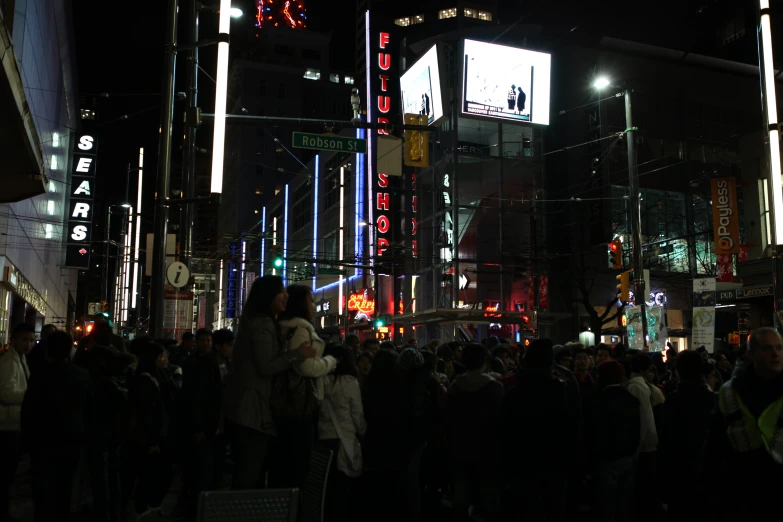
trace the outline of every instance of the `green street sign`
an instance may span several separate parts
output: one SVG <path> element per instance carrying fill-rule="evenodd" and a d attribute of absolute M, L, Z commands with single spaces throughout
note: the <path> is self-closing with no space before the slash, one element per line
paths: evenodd
<path fill-rule="evenodd" d="M 319 275 L 343 275 L 343 276 L 347 275 L 347 270 L 330 267 L 319 267 L 318 270 Z"/>
<path fill-rule="evenodd" d="M 293 132 L 293 148 L 299 148 L 345 152 L 354 153 L 367 153 L 367 144 L 366 140 L 332 135 L 328 135 Z"/>

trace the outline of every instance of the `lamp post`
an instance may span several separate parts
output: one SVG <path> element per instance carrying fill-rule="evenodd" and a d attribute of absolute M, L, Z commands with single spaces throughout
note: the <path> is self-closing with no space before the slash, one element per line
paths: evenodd
<path fill-rule="evenodd" d="M 635 143 L 635 127 L 633 126 L 632 115 L 631 90 L 627 88 L 623 91 L 625 106 L 625 113 L 626 127 L 625 131 L 627 148 L 629 181 L 630 201 L 629 215 L 630 219 L 632 243 L 632 265 L 634 276 L 634 295 L 641 312 L 643 346 L 647 348 L 646 292 L 644 275 L 641 230 L 641 214 Z M 594 82 L 593 86 L 598 90 L 610 86 L 610 79 L 603 77 L 599 77 Z"/>

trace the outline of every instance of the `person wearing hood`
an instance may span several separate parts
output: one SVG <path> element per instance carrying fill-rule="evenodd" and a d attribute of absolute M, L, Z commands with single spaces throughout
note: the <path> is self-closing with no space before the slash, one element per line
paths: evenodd
<path fill-rule="evenodd" d="M 504 386 L 487 374 L 488 364 L 488 352 L 480 343 L 470 343 L 464 348 L 462 359 L 467 371 L 456 378 L 449 387 L 446 405 L 446 431 L 450 436 L 449 456 L 454 484 L 454 508 L 460 518 L 467 521 L 472 491 L 479 491 L 481 503 L 487 515 L 494 515 L 497 504 L 495 482 L 499 457 L 497 440 L 500 434 L 501 406 L 504 394 Z"/>
<path fill-rule="evenodd" d="M 658 508 L 656 490 L 656 458 L 658 442 L 658 437 L 652 402 L 652 391 L 645 378 L 653 363 L 649 355 L 645 353 L 638 353 L 631 358 L 631 377 L 626 383 L 626 389 L 640 402 L 640 440 L 635 483 L 637 516 L 639 520 L 650 520 L 657 516 Z"/>

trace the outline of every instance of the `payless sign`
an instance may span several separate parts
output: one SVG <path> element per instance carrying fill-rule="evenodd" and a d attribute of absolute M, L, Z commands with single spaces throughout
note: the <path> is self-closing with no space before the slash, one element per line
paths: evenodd
<path fill-rule="evenodd" d="M 71 173 L 70 196 L 66 245 L 66 266 L 83 269 L 88 269 L 90 258 L 90 248 L 94 202 L 96 157 L 97 145 L 94 135 L 86 134 L 78 135 L 73 153 L 73 160 Z"/>
<path fill-rule="evenodd" d="M 713 178 L 711 182 L 713 213 L 713 229 L 716 254 L 736 254 L 740 253 L 739 228 L 739 220 L 735 178 L 731 177 Z"/>

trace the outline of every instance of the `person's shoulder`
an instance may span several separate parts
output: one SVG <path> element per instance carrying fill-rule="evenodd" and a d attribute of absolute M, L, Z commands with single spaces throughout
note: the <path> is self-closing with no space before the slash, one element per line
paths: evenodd
<path fill-rule="evenodd" d="M 313 325 L 308 321 L 302 318 L 296 317 L 280 321 L 280 326 L 284 328 L 289 329 L 301 328 L 309 332 L 314 332 L 315 330 Z"/>

